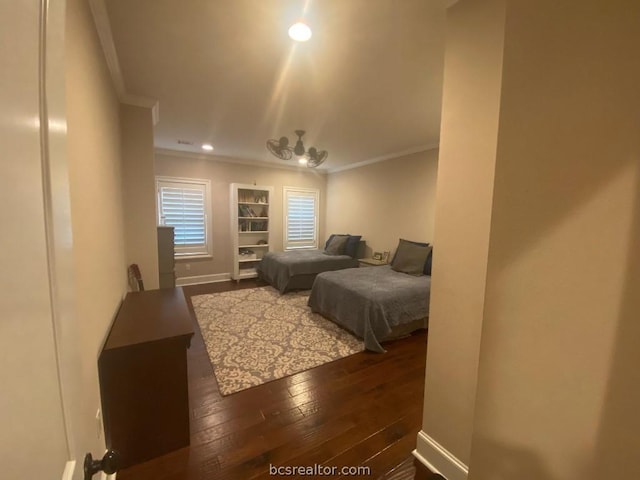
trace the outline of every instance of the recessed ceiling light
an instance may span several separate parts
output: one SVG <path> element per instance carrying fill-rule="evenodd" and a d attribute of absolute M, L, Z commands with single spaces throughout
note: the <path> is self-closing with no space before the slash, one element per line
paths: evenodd
<path fill-rule="evenodd" d="M 288 31 L 289 36 L 294 40 L 302 42 L 309 40 L 312 34 L 311 30 L 305 23 L 299 22 L 291 26 Z"/>
<path fill-rule="evenodd" d="M 202 147 L 203 150 L 208 151 L 213 151 L 214 149 L 214 147 L 210 144 L 203 144 Z"/>

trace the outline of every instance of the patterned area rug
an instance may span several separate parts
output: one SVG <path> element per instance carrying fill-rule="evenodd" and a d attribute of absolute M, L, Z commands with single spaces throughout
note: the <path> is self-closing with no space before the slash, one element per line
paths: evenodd
<path fill-rule="evenodd" d="M 273 287 L 260 287 L 191 297 L 192 302 L 202 334 L 222 395 L 227 395 L 327 363 L 365 350 L 362 341 L 318 314 L 312 313 L 307 305 L 309 292 L 294 292 L 281 295 Z"/>

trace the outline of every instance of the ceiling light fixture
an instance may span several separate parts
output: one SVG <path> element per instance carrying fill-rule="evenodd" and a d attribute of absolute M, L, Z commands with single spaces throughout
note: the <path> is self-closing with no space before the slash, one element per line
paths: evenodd
<path fill-rule="evenodd" d="M 214 149 L 214 147 L 210 144 L 203 144 L 201 148 L 206 151 L 213 151 Z"/>
<path fill-rule="evenodd" d="M 289 141 L 287 137 L 281 137 L 279 140 L 271 139 L 266 142 L 266 146 L 271 153 L 282 160 L 290 160 L 294 155 L 298 157 L 298 160 L 301 165 L 305 165 L 310 168 L 315 168 L 324 162 L 328 156 L 328 151 L 319 151 L 313 146 L 306 151 L 301 137 L 305 134 L 305 130 L 296 130 L 295 133 L 298 137 L 294 147 L 289 146 Z"/>
<path fill-rule="evenodd" d="M 310 27 L 305 24 L 301 22 L 297 22 L 290 27 L 288 31 L 290 38 L 299 42 L 304 42 L 310 39 L 312 33 Z"/>

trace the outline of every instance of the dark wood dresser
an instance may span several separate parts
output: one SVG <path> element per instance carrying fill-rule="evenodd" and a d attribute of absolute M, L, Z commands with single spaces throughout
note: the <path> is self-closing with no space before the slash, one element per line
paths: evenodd
<path fill-rule="evenodd" d="M 107 447 L 118 451 L 121 456 L 121 469 L 189 445 L 189 414 L 186 352 L 193 334 L 193 324 L 182 288 L 177 288 L 128 293 L 119 310 L 98 360 L 98 365 L 104 424 Z"/>

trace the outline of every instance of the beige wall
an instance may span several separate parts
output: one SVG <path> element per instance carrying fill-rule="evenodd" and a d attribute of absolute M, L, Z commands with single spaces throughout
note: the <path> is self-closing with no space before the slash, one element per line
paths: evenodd
<path fill-rule="evenodd" d="M 119 104 L 104 59 L 87 2 L 83 0 L 67 0 L 66 71 L 69 176 L 74 260 L 76 313 L 75 318 L 64 320 L 61 329 L 71 332 L 61 346 L 64 358 L 77 364 L 64 391 L 70 414 L 70 422 L 75 448 L 70 457 L 82 460 L 85 452 L 90 451 L 99 458 L 104 451 L 104 438 L 98 439 L 95 416 L 100 404 L 97 365 L 99 352 L 126 288 L 126 263 L 124 253 L 124 242 L 120 152 Z"/>
<path fill-rule="evenodd" d="M 437 185 L 434 244 L 437 250 L 433 264 L 425 395 L 422 431 L 467 465 L 470 457 L 477 370 L 483 312 L 497 134 L 501 82 L 502 42 L 504 11 L 503 1 L 492 0 L 485 2 L 461 2 L 448 11 L 444 79 L 442 125 Z M 437 464 L 439 457 L 434 457 L 424 438 L 418 437 L 418 452 Z"/>
<path fill-rule="evenodd" d="M 272 242 L 274 250 L 282 250 L 283 240 L 283 215 L 282 202 L 284 186 L 315 188 L 320 190 L 320 223 L 319 228 L 320 238 L 324 238 L 325 233 L 324 219 L 326 191 L 326 175 L 310 170 L 299 170 L 263 167 L 233 163 L 233 160 L 223 161 L 187 156 L 156 154 L 155 175 L 207 179 L 211 180 L 213 248 L 213 259 L 193 259 L 176 262 L 176 277 L 186 277 L 217 274 L 229 274 L 232 270 L 232 248 L 230 228 L 230 183 L 254 184 L 274 187 L 274 202 L 271 208 Z"/>
<path fill-rule="evenodd" d="M 330 174 L 327 183 L 327 236 L 332 233 L 341 233 L 360 234 L 367 243 L 367 255 L 371 255 L 372 251 L 394 251 L 400 237 L 415 241 L 432 242 L 434 217 L 436 180 L 438 161 L 438 151 L 434 149 L 376 163 L 367 166 Z"/>
<path fill-rule="evenodd" d="M 100 457 L 104 450 L 104 440 L 98 439 L 95 416 L 100 404 L 96 367 L 98 352 L 126 286 L 121 207 L 118 106 L 85 0 L 51 3 L 46 15 L 46 42 L 39 43 L 40 10 L 13 5 L 6 11 L 0 5 L 1 30 L 11 37 L 11 42 L 0 42 L 0 58 L 10 74 L 0 94 L 3 106 L 0 135 L 5 153 L 13 158 L 2 171 L 4 184 L 0 194 L 4 203 L 18 207 L 2 210 L 4 234 L 0 251 L 4 267 L 0 282 L 0 308 L 4 315 L 0 327 L 0 346 L 4 360 L 0 367 L 0 423 L 0 455 L 3 479 L 61 478 L 67 460 L 76 460 L 74 479 L 82 479 L 82 460 L 87 450 Z M 46 96 L 38 96 L 38 55 L 43 51 L 47 62 L 43 77 Z M 40 110 L 39 100 L 46 101 L 46 110 Z"/>
<path fill-rule="evenodd" d="M 159 288 L 158 254 L 157 249 L 157 229 L 156 199 L 154 171 L 153 121 L 151 108 L 128 105 L 121 105 L 121 119 L 123 200 L 125 215 L 125 239 L 127 264 L 137 263 L 140 268 L 146 290 Z"/>
<path fill-rule="evenodd" d="M 0 476 L 7 480 L 19 480 L 27 478 L 60 478 L 67 458 L 66 439 L 56 364 L 55 335 L 49 283 L 47 240 L 45 233 L 45 202 L 48 198 L 43 189 L 46 162 L 41 156 L 41 134 L 46 138 L 46 133 L 41 131 L 39 119 L 40 111 L 38 87 L 39 24 L 40 6 L 27 2 L 0 2 L 0 62 L 2 66 L 0 73 L 0 143 L 2 147 L 0 201 L 4 207 L 0 210 L 2 233 L 0 253 L 0 311 L 2 315 L 0 322 L 0 426 Z"/>
<path fill-rule="evenodd" d="M 640 255 L 640 58 L 627 52 L 631 45 L 640 45 L 640 6 L 638 2 L 588 0 L 572 4 L 571 9 L 559 9 L 556 1 L 509 3 L 506 28 L 502 95 L 484 320 L 483 324 L 470 478 L 558 479 L 640 478 L 640 465 L 637 460 L 640 394 Z"/>
<path fill-rule="evenodd" d="M 447 474 L 450 480 L 466 478 L 463 467 L 449 453 L 468 466 L 470 480 L 573 480 L 609 478 L 640 478 L 637 450 L 640 347 L 640 258 L 637 247 L 640 242 L 640 106 L 640 59 L 629 52 L 629 46 L 640 44 L 640 3 L 590 0 L 561 9 L 556 1 L 508 2 L 493 0 L 482 2 L 460 2 L 449 11 L 441 147 L 438 180 L 435 238 L 439 253 L 434 263 L 423 432 L 419 435 L 417 454 Z"/>

